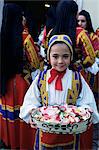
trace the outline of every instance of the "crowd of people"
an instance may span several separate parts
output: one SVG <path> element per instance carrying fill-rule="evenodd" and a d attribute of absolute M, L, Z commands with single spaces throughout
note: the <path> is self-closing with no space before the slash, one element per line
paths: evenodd
<path fill-rule="evenodd" d="M 44 25 L 44 29 L 38 38 L 38 41 L 35 42 L 33 38 L 29 32 L 29 27 L 25 15 L 22 8 L 18 4 L 8 3 L 4 4 L 3 9 L 1 32 L 1 64 L 0 85 L 1 89 L 0 94 L 0 139 L 4 144 L 6 148 L 11 149 L 17 149 L 54 150 L 73 149 L 77 150 L 79 148 L 84 150 L 89 149 L 91 150 L 92 148 L 94 125 L 99 123 L 99 115 L 98 110 L 99 104 L 98 87 L 99 65 L 99 33 L 98 27 L 96 32 L 94 31 L 90 15 L 86 10 L 83 10 L 78 13 L 78 6 L 74 0 L 63 0 L 58 2 L 56 7 L 51 7 L 48 11 L 46 17 L 46 21 Z M 78 134 L 70 134 L 56 134 L 48 133 L 44 132 L 37 128 L 35 124 L 31 120 L 31 112 L 39 107 L 53 105 L 57 105 L 69 104 L 72 105 L 80 106 L 84 108 L 91 108 L 93 111 L 92 118 L 92 124 L 85 133 Z M 42 50 L 44 55 L 42 57 Z"/>

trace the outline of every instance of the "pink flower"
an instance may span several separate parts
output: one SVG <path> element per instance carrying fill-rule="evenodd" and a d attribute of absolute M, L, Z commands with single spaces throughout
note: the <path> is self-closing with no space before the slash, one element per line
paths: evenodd
<path fill-rule="evenodd" d="M 57 114 L 56 119 L 57 121 L 61 121 L 59 114 L 58 116 Z"/>

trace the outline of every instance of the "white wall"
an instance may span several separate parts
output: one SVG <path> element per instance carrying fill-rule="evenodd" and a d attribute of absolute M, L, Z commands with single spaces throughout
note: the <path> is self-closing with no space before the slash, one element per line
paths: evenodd
<path fill-rule="evenodd" d="M 92 23 L 94 30 L 97 30 L 95 29 L 99 27 L 99 0 L 81 0 L 83 1 L 82 5 L 82 9 L 84 9 L 89 12 L 91 17 Z"/>
<path fill-rule="evenodd" d="M 82 10 L 83 2 L 83 0 L 75 0 L 73 1 L 77 1 L 76 2 L 78 5 L 78 12 Z"/>

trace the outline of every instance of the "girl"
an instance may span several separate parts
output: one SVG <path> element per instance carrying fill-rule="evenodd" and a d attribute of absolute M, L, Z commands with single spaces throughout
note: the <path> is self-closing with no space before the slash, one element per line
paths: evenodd
<path fill-rule="evenodd" d="M 78 72 L 74 72 L 68 68 L 73 58 L 73 51 L 72 42 L 69 36 L 67 35 L 55 35 L 51 37 L 49 41 L 49 45 L 47 53 L 47 57 L 51 66 L 51 68 L 47 70 L 45 70 L 38 75 L 32 83 L 25 96 L 23 104 L 20 110 L 20 118 L 21 118 L 28 123 L 30 123 L 31 127 L 33 127 L 36 125 L 31 122 L 31 117 L 30 112 L 34 109 L 40 107 L 44 105 L 48 106 L 49 105 L 59 105 L 70 104 L 78 106 L 81 106 L 85 108 L 92 108 L 93 110 L 93 123 L 95 123 L 99 122 L 99 114 L 98 114 L 93 94 L 88 85 L 85 81 L 83 77 Z M 42 131 L 38 129 L 38 131 L 36 135 L 35 149 L 37 150 L 42 149 L 48 150 L 49 149 L 55 150 L 59 149 L 60 150 L 65 148 L 66 149 L 71 149 L 75 148 L 76 150 L 79 146 L 82 150 L 91 149 L 92 143 L 92 135 L 89 136 L 91 128 L 82 134 L 74 135 L 64 134 L 66 135 L 47 133 Z"/>

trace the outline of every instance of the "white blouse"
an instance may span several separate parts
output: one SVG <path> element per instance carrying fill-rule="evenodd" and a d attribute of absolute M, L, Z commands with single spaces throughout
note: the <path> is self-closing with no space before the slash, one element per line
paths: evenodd
<path fill-rule="evenodd" d="M 67 93 L 68 89 L 71 89 L 72 85 L 72 70 L 67 69 L 66 72 L 66 73 L 62 79 L 62 81 L 63 91 L 55 90 L 55 80 L 50 84 L 47 82 L 50 76 L 50 70 L 47 71 L 46 89 L 47 92 L 48 90 L 48 105 L 54 105 L 59 104 L 57 105 L 62 105 L 66 103 Z M 39 90 L 37 85 L 38 81 L 39 74 L 32 83 L 27 92 L 24 98 L 24 100 L 23 104 L 20 109 L 20 112 L 19 117 L 25 121 L 25 122 L 29 123 L 30 115 L 30 111 L 34 108 L 40 107 L 41 105 L 40 91 Z M 92 108 L 93 112 L 93 122 L 94 124 L 99 122 L 99 113 L 98 113 L 94 97 L 92 92 L 88 85 L 82 76 L 81 75 L 82 89 L 80 95 L 79 93 L 79 98 L 77 99 L 76 104 L 77 106 L 81 106 L 85 108 Z"/>

